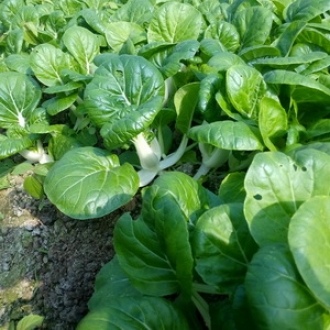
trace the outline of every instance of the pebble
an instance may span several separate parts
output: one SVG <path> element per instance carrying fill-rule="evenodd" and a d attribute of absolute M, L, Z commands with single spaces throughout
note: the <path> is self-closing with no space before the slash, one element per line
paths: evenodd
<path fill-rule="evenodd" d="M 23 228 L 28 231 L 32 231 L 39 225 L 38 221 L 37 221 L 33 219 L 28 219 L 30 220 L 26 220 L 23 224 Z"/>
<path fill-rule="evenodd" d="M 10 264 L 8 263 L 3 263 L 2 268 L 4 269 L 2 270 L 6 272 L 10 270 Z"/>

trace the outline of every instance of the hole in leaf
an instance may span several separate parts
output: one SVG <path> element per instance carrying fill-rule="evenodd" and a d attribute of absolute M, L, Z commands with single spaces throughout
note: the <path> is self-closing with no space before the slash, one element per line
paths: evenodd
<path fill-rule="evenodd" d="M 297 165 L 293 164 L 294 171 L 297 171 L 297 167 L 298 169 Z"/>
<path fill-rule="evenodd" d="M 262 195 L 258 194 L 257 194 L 252 197 L 257 200 L 262 200 Z"/>
<path fill-rule="evenodd" d="M 301 167 L 303 168 L 301 168 L 303 172 L 306 172 L 307 170 L 308 169 L 304 166 Z"/>

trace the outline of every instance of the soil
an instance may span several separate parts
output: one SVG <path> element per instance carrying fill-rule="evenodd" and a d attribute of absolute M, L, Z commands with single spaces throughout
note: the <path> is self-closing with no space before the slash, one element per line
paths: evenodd
<path fill-rule="evenodd" d="M 75 329 L 78 323 L 88 311 L 87 303 L 93 291 L 95 277 L 100 268 L 113 257 L 112 234 L 115 222 L 124 211 L 134 209 L 134 203 L 129 204 L 125 209 L 119 210 L 102 219 L 81 221 L 71 219 L 61 213 L 46 200 L 36 200 L 23 191 L 23 177 L 17 176 L 10 178 L 11 187 L 0 191 L 0 330 L 8 329 L 10 324 L 16 322 L 26 315 L 37 314 L 45 317 L 43 329 L 60 330 L 70 330 Z"/>

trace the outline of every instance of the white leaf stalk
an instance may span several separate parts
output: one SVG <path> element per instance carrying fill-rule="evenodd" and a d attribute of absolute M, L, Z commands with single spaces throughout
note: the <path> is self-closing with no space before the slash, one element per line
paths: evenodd
<path fill-rule="evenodd" d="M 194 176 L 194 179 L 197 180 L 203 176 L 207 175 L 207 174 L 211 169 L 220 167 L 221 166 L 228 161 L 230 153 L 230 151 L 224 149 L 213 147 L 209 145 L 203 143 L 199 143 L 199 147 L 202 157 L 202 163 L 198 170 Z"/>
<path fill-rule="evenodd" d="M 141 168 L 138 172 L 140 180 L 140 187 L 145 186 L 151 182 L 161 171 L 174 165 L 178 162 L 184 153 L 188 142 L 188 137 L 184 136 L 177 150 L 173 153 L 167 156 L 163 155 L 164 159 L 162 159 L 162 152 L 161 147 L 156 137 L 149 144 L 144 135 L 140 133 L 132 140 L 134 145 L 136 149 L 137 154 L 140 160 Z"/>
<path fill-rule="evenodd" d="M 35 150 L 29 150 L 27 149 L 20 152 L 21 155 L 27 160 L 32 163 L 47 164 L 45 163 L 53 162 L 54 160 L 52 156 L 46 153 L 44 149 L 40 140 L 38 140 L 37 143 L 37 149 Z"/>

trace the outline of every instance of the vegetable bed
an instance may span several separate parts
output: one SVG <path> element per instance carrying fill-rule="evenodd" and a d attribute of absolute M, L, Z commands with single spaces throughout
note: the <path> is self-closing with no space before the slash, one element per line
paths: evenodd
<path fill-rule="evenodd" d="M 51 2 L 38 0 L 5 0 L 0 2 L 0 155 L 3 187 L 6 174 L 29 172 L 23 187 L 36 199 L 48 198 L 63 214 L 78 220 L 101 218 L 125 205 L 140 191 L 142 196 L 142 209 L 136 220 L 127 212 L 118 219 L 114 231 L 115 258 L 103 267 L 96 279 L 94 293 L 89 302 L 89 312 L 78 325 L 77 330 L 98 329 L 330 329 L 330 267 L 330 189 L 327 180 L 330 176 L 330 78 L 328 68 L 330 64 L 330 2 L 326 0 L 211 0 L 161 1 L 157 0 L 95 1 L 56 0 Z M 16 164 L 17 155 L 27 160 Z M 178 170 L 189 165 L 188 174 Z"/>

